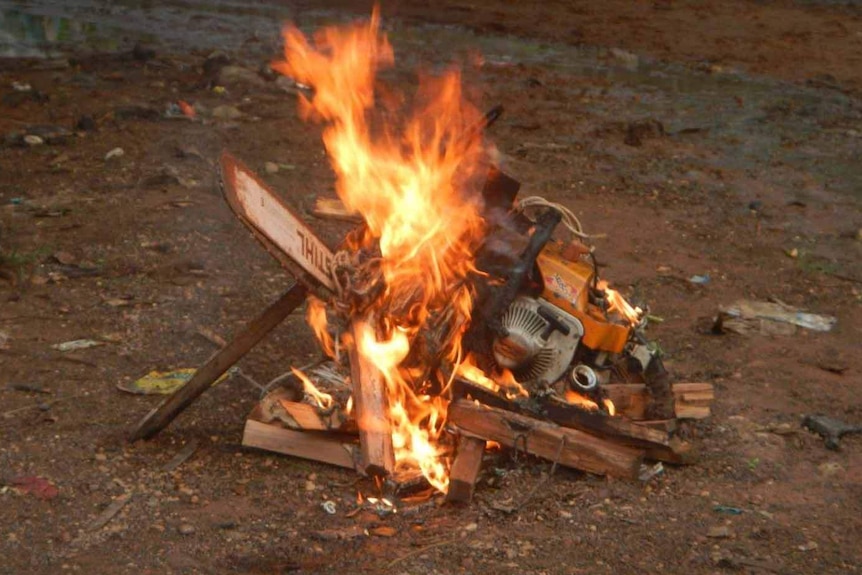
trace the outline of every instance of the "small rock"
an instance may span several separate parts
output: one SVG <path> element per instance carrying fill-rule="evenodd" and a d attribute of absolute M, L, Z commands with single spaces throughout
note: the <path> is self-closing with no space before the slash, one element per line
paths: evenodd
<path fill-rule="evenodd" d="M 798 547 L 799 550 L 805 552 L 816 550 L 819 546 L 816 542 L 812 541 L 809 541 L 804 544 L 799 546 Z"/>
<path fill-rule="evenodd" d="M 162 111 L 155 107 L 143 104 L 135 104 L 131 105 L 116 107 L 113 114 L 116 120 L 139 120 L 158 121 L 162 116 Z"/>
<path fill-rule="evenodd" d="M 305 486 L 305 490 L 311 492 L 309 491 L 314 491 L 316 488 L 316 484 L 312 481 L 308 480 L 310 481 L 306 481 Z"/>
<path fill-rule="evenodd" d="M 96 125 L 95 121 L 91 116 L 87 115 L 82 115 L 77 121 L 75 125 L 75 129 L 79 131 L 88 132 L 96 130 Z"/>
<path fill-rule="evenodd" d="M 264 81 L 256 72 L 240 66 L 232 65 L 226 65 L 221 68 L 218 77 L 218 83 L 227 86 L 239 84 L 263 85 Z"/>
<path fill-rule="evenodd" d="M 217 119 L 222 120 L 236 120 L 243 116 L 243 114 L 240 110 L 233 106 L 227 105 L 221 105 L 216 107 L 212 111 L 212 116 Z"/>
<path fill-rule="evenodd" d="M 840 473 L 844 471 L 844 467 L 836 462 L 826 462 L 818 465 L 818 471 L 822 476 L 827 477 L 831 477 Z"/>
<path fill-rule="evenodd" d="M 381 537 L 392 537 L 397 534 L 397 530 L 395 528 L 388 526 L 379 526 L 369 530 L 370 534 Z"/>
<path fill-rule="evenodd" d="M 280 89 L 286 92 L 291 94 L 295 94 L 299 91 L 296 83 L 293 79 L 286 76 L 278 76 L 275 81 L 275 85 Z"/>
<path fill-rule="evenodd" d="M 274 174 L 278 173 L 279 169 L 279 168 L 278 164 L 271 162 L 266 162 L 264 166 L 265 172 L 268 174 Z"/>
<path fill-rule="evenodd" d="M 798 258 L 799 254 L 799 250 L 798 249 L 794 247 L 794 248 L 787 250 L 785 250 L 785 254 L 789 257 L 794 259 Z"/>
<path fill-rule="evenodd" d="M 30 146 L 36 146 L 44 144 L 44 140 L 40 137 L 32 134 L 27 134 L 29 135 L 25 135 L 23 139 L 26 144 Z"/>
<path fill-rule="evenodd" d="M 216 76 L 223 67 L 227 66 L 231 62 L 229 57 L 224 51 L 217 50 L 208 55 L 203 65 L 203 70 L 205 75 L 212 77 Z"/>
<path fill-rule="evenodd" d="M 122 157 L 125 153 L 123 149 L 118 147 L 111 150 L 107 153 L 105 157 L 105 161 L 109 161 L 112 159 Z"/>
<path fill-rule="evenodd" d="M 473 522 L 464 526 L 463 530 L 466 532 L 473 532 L 477 531 L 478 527 L 478 523 Z"/>
<path fill-rule="evenodd" d="M 608 52 L 626 68 L 632 70 L 637 70 L 639 63 L 639 57 L 635 54 L 619 48 L 611 48 Z"/>
<path fill-rule="evenodd" d="M 725 526 L 714 526 L 709 529 L 707 533 L 707 537 L 720 539 L 723 538 L 728 538 L 732 536 L 732 533 L 729 527 Z"/>
<path fill-rule="evenodd" d="M 638 147 L 642 145 L 644 141 L 663 137 L 666 133 L 663 125 L 660 121 L 653 119 L 646 119 L 628 123 L 626 129 L 626 133 L 624 139 L 624 143 L 629 146 Z"/>
<path fill-rule="evenodd" d="M 53 254 L 53 258 L 59 263 L 65 265 L 74 265 L 77 261 L 76 257 L 72 254 L 68 252 L 62 251 L 58 251 Z"/>
<path fill-rule="evenodd" d="M 155 58 L 156 54 L 155 50 L 153 48 L 136 43 L 133 48 L 131 54 L 132 58 L 136 60 L 144 62 L 149 60 Z"/>
<path fill-rule="evenodd" d="M 183 535 L 190 535 L 196 533 L 196 528 L 192 525 L 187 523 L 179 524 L 178 532 Z"/>

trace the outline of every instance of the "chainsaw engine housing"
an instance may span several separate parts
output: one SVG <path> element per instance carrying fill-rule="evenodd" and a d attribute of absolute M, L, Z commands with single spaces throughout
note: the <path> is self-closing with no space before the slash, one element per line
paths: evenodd
<path fill-rule="evenodd" d="M 593 266 L 581 259 L 578 251 L 553 240 L 546 244 L 536 259 L 536 268 L 533 279 L 537 289 L 527 290 L 515 299 L 501 318 L 502 333 L 494 338 L 492 348 L 494 363 L 499 367 L 511 370 L 516 380 L 527 387 L 541 387 L 550 385 L 561 378 L 570 367 L 580 344 L 597 351 L 622 352 L 630 333 L 630 327 L 609 322 L 600 309 L 590 303 L 590 290 L 595 280 Z"/>

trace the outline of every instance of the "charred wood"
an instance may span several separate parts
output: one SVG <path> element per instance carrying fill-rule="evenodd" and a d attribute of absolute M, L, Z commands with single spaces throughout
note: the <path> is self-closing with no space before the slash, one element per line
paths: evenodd
<path fill-rule="evenodd" d="M 505 447 L 518 449 L 568 467 L 576 468 L 591 473 L 631 479 L 636 479 L 644 456 L 644 450 L 623 445 L 576 430 L 562 427 L 555 424 L 496 408 L 486 406 L 464 399 L 459 399 L 450 404 L 448 415 L 450 423 L 462 433 L 484 439 L 496 441 Z"/>

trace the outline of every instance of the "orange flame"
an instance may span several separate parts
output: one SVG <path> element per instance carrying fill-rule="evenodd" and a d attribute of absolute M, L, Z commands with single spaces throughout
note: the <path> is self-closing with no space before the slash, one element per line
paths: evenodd
<path fill-rule="evenodd" d="M 457 374 L 467 380 L 478 385 L 485 387 L 497 393 L 502 393 L 509 399 L 514 399 L 518 397 L 526 397 L 529 395 L 528 391 L 515 380 L 514 374 L 508 369 L 503 369 L 501 374 L 494 380 L 472 362 L 472 358 L 468 356 L 467 360 L 458 367 Z"/>
<path fill-rule="evenodd" d="M 291 366 L 291 372 L 299 378 L 303 385 L 303 391 L 314 400 L 318 407 L 328 409 L 332 407 L 333 403 L 333 399 L 330 394 L 320 391 L 303 372 Z"/>
<path fill-rule="evenodd" d="M 428 382 L 416 381 L 417 371 L 401 367 L 420 331 L 435 313 L 450 309 L 450 325 L 467 326 L 472 305 L 471 294 L 463 279 L 473 270 L 473 253 L 483 230 L 478 201 L 470 194 L 484 151 L 477 125 L 481 114 L 463 98 L 459 72 L 453 70 L 422 83 L 415 95 L 412 113 L 404 121 L 390 121 L 401 110 L 387 109 L 385 125 L 375 109 L 375 74 L 394 63 L 392 47 L 379 31 L 379 14 L 376 7 L 368 23 L 339 28 L 327 28 L 315 35 L 312 43 L 295 27 L 285 28 L 285 60 L 272 64 L 276 70 L 313 89 L 313 97 L 299 96 L 302 116 L 324 122 L 323 140 L 337 178 L 337 192 L 347 209 L 362 214 L 367 226 L 363 247 L 379 246 L 381 256 L 380 269 L 386 286 L 383 294 L 371 306 L 371 314 L 377 321 L 362 326 L 356 336 L 356 350 L 379 369 L 387 387 L 391 427 L 397 467 L 420 469 L 431 484 L 444 492 L 448 484 L 447 458 L 450 450 L 440 444 L 447 404 L 446 398 L 425 393 Z M 325 328 L 325 310 L 312 301 L 307 315 L 326 352 L 332 356 L 335 347 Z M 452 362 L 460 355 L 460 331 L 440 351 Z"/>
<path fill-rule="evenodd" d="M 591 399 L 573 390 L 570 389 L 565 391 L 565 400 L 570 404 L 578 406 L 589 411 L 595 411 L 599 409 L 599 407 L 597 403 Z M 608 415 L 614 416 L 616 412 L 616 408 L 612 400 L 606 398 L 601 401 Z"/>
<path fill-rule="evenodd" d="M 633 325 L 637 325 L 643 316 L 643 310 L 639 307 L 635 307 L 628 303 L 622 295 L 618 291 L 611 289 L 605 280 L 598 281 L 598 288 L 604 291 L 609 305 L 608 311 L 612 313 L 617 313 Z"/>
<path fill-rule="evenodd" d="M 313 296 L 309 296 L 307 302 L 306 321 L 312 328 L 317 339 L 326 355 L 331 358 L 335 358 L 335 347 L 334 342 L 327 328 L 328 327 L 327 320 L 325 303 L 321 300 Z"/>

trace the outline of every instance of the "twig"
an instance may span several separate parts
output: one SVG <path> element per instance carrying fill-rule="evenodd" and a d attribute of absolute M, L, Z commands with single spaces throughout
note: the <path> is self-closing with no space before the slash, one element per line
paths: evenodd
<path fill-rule="evenodd" d="M 419 555 L 430 549 L 450 544 L 459 541 L 459 538 L 452 538 L 424 546 L 391 561 L 386 567 L 388 569 L 405 560 L 414 556 Z"/>
<path fill-rule="evenodd" d="M 213 331 L 205 327 L 197 327 L 196 333 L 211 343 L 220 348 L 226 347 L 227 343 L 225 339 Z"/>
<path fill-rule="evenodd" d="M 193 455 L 197 449 L 199 444 L 197 440 L 193 439 L 186 444 L 170 461 L 163 466 L 162 471 L 167 472 L 171 472 L 175 470 Z"/>
<path fill-rule="evenodd" d="M 832 277 L 846 281 L 856 283 L 862 284 L 862 279 L 857 278 L 852 276 L 845 275 L 837 273 L 826 271 L 825 274 Z"/>
<path fill-rule="evenodd" d="M 89 526 L 89 530 L 96 531 L 108 524 L 123 508 L 132 499 L 133 493 L 129 492 L 112 501 L 104 511 L 97 517 L 93 521 Z"/>
<path fill-rule="evenodd" d="M 528 503 L 538 490 L 541 487 L 548 482 L 555 472 L 557 467 L 563 450 L 566 443 L 566 437 L 564 434 L 561 438 L 550 472 L 535 483 L 533 487 L 523 500 L 515 509 L 515 510 L 519 511 Z"/>

